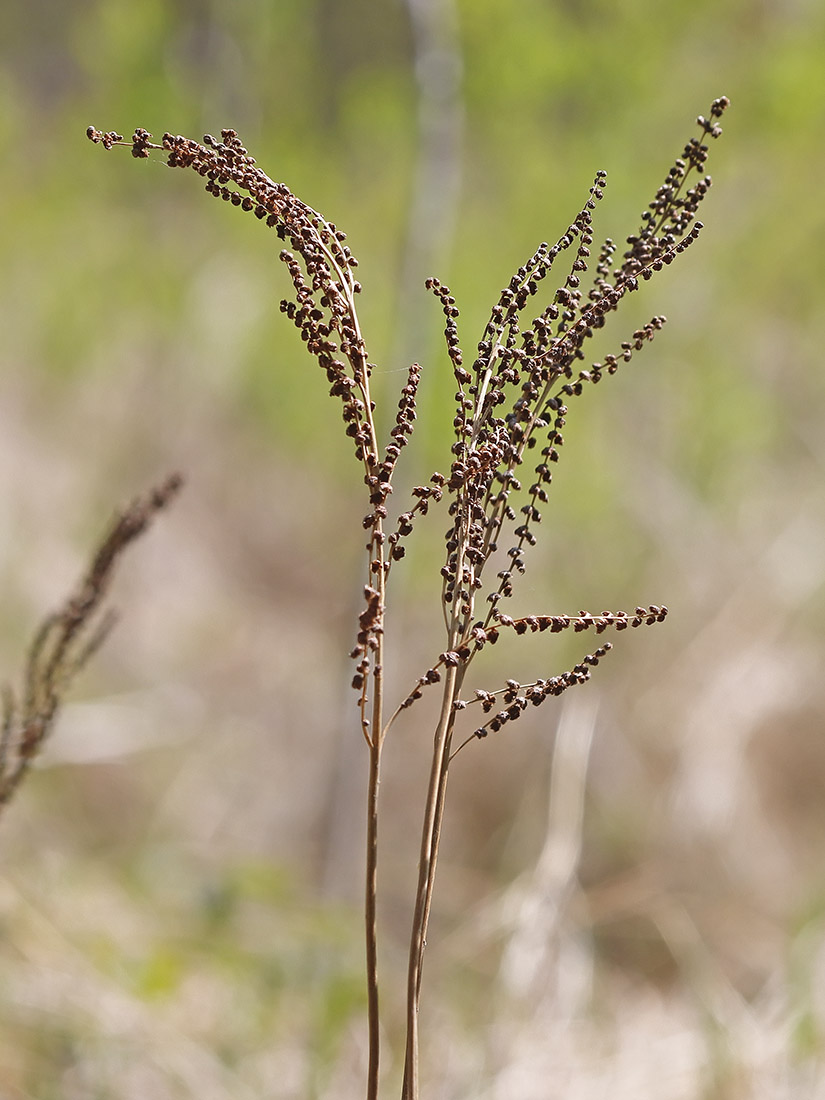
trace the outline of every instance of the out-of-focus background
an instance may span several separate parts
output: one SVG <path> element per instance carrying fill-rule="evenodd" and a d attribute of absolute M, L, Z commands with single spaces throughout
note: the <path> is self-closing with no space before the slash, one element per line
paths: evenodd
<path fill-rule="evenodd" d="M 69 592 L 114 507 L 178 468 L 188 478 L 184 495 L 125 559 L 115 593 L 121 623 L 76 686 L 47 753 L 0 822 L 0 1095 L 5 1099 L 359 1097 L 365 1060 L 360 913 L 365 752 L 348 683 L 363 564 L 359 475 L 325 382 L 276 306 L 287 286 L 274 241 L 255 220 L 208 199 L 195 176 L 88 144 L 85 127 L 201 134 L 235 126 L 263 168 L 344 228 L 361 263 L 362 318 L 386 418 L 412 358 L 424 364 L 418 430 L 396 492 L 447 466 L 452 387 L 427 274 L 447 280 L 461 305 L 460 333 L 470 355 L 498 291 L 541 240 L 555 240 L 579 208 L 597 168 L 610 174 L 596 235 L 624 239 L 714 96 L 731 96 L 724 137 L 712 147 L 703 239 L 612 318 L 605 351 L 656 312 L 670 323 L 626 368 L 575 403 L 543 528 L 516 605 L 526 613 L 668 604 L 666 624 L 621 635 L 592 683 L 460 754 L 453 775 L 422 1004 L 424 1082 L 428 1098 L 780 1098 L 825 1096 L 825 589 L 824 207 L 825 7 L 816 0 L 581 1 L 321 0 L 34 1 L 3 6 L 0 16 L 0 315 L 0 653 L 4 678 L 16 676 L 35 624 Z M 425 702 L 396 728 L 387 749 L 381 887 L 387 1084 L 397 1081 L 406 940 L 431 724 Z M 420 525 L 394 580 L 390 678 L 400 696 L 442 648 L 438 602 L 442 515 Z M 561 671 L 584 653 L 580 637 L 497 647 L 482 686 Z"/>

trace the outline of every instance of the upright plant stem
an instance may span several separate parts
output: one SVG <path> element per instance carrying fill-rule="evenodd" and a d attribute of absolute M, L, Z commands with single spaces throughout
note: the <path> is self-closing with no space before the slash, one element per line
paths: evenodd
<path fill-rule="evenodd" d="M 380 1025 L 377 944 L 377 878 L 378 856 L 379 796 L 381 760 L 385 732 L 383 726 L 383 628 L 377 632 L 375 659 L 373 670 L 373 689 L 367 809 L 365 907 L 365 945 L 368 1010 L 368 1033 L 369 1053 L 367 1087 L 367 1100 L 378 1100 L 380 1049 Z M 380 616 L 383 624 L 385 585 L 382 568 L 377 585 L 380 597 Z"/>
<path fill-rule="evenodd" d="M 441 711 L 435 734 L 433 753 L 422 834 L 419 864 L 419 874 L 409 954 L 407 992 L 407 1033 L 402 1100 L 418 1100 L 419 1091 L 418 1070 L 419 1050 L 418 1015 L 423 959 L 444 809 L 452 733 L 455 719 L 454 702 L 459 691 L 463 670 L 452 666 L 445 677 Z"/>
<path fill-rule="evenodd" d="M 379 1067 L 380 1035 L 378 980 L 377 965 L 377 919 L 376 908 L 377 886 L 378 818 L 378 796 L 380 780 L 380 764 L 381 748 L 379 742 L 370 748 L 367 827 L 366 866 L 365 917 L 366 943 L 366 967 L 368 1010 L 369 1054 L 367 1100 L 377 1100 Z"/>

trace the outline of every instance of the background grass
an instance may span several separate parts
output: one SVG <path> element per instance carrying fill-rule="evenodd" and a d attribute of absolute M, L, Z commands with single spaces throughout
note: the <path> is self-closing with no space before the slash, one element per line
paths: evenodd
<path fill-rule="evenodd" d="M 206 199 L 193 178 L 88 145 L 85 126 L 193 134 L 236 126 L 262 167 L 345 228 L 362 268 L 364 327 L 390 412 L 409 357 L 425 364 L 420 423 L 401 474 L 412 484 L 441 466 L 453 389 L 424 275 L 439 274 L 458 297 L 465 349 L 472 349 L 499 289 L 542 239 L 554 240 L 577 210 L 598 167 L 610 173 L 596 228 L 622 240 L 715 95 L 731 96 L 700 244 L 629 303 L 604 350 L 656 312 L 670 317 L 656 343 L 574 408 L 544 534 L 522 592 L 523 611 L 575 611 L 662 601 L 672 609 L 665 626 L 623 637 L 593 683 L 564 707 L 462 752 L 454 777 L 423 1005 L 427 1096 L 719 1098 L 825 1096 L 823 970 L 825 965 L 823 595 L 823 209 L 817 198 L 823 166 L 825 9 L 810 0 L 559 2 L 432 1 L 443 53 L 427 53 L 402 2 L 39 2 L 0 14 L 0 297 L 3 319 L 0 382 L 0 657 L 11 677 L 35 622 L 65 595 L 112 506 L 175 467 L 188 475 L 186 494 L 127 561 L 117 595 L 123 622 L 80 684 L 46 759 L 1 824 L 0 1093 L 11 1098 L 359 1096 L 364 1050 L 360 915 L 363 752 L 346 683 L 360 577 L 359 488 L 335 407 L 277 306 L 286 275 L 258 224 Z M 401 971 L 429 734 L 424 711 L 397 729 L 387 755 L 383 959 L 390 1038 L 401 1015 Z M 399 693 L 440 648 L 437 579 L 441 522 L 434 516 L 396 583 Z M 580 654 L 565 640 L 497 652 L 486 685 L 557 671 Z M 445 103 L 451 112 L 449 154 L 425 158 Z"/>

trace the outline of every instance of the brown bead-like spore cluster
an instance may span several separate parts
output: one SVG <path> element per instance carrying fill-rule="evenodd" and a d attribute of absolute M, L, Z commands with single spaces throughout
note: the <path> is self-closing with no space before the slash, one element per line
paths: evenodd
<path fill-rule="evenodd" d="M 280 303 L 282 311 L 297 326 L 308 351 L 327 375 L 331 395 L 341 401 L 345 429 L 362 469 L 370 509 L 361 522 L 368 536 L 368 581 L 353 655 L 365 737 L 375 737 L 367 711 L 371 674 L 379 675 L 386 580 L 418 518 L 447 494 L 449 517 L 441 579 L 447 648 L 434 666 L 418 679 L 397 710 L 411 706 L 426 685 L 441 681 L 443 668 L 460 670 L 459 685 L 476 653 L 508 628 L 517 633 L 618 629 L 663 621 L 668 609 L 654 605 L 628 612 L 510 618 L 500 608 L 525 570 L 528 551 L 534 545 L 562 447 L 571 400 L 627 362 L 662 329 L 666 318 L 656 315 L 600 361 L 586 361 L 587 342 L 627 297 L 694 243 L 702 226 L 695 218 L 712 182 L 705 172 L 709 140 L 722 133 L 718 122 L 729 102 L 721 96 L 698 121 L 700 130 L 672 165 L 619 259 L 615 243 L 608 238 L 594 251 L 593 213 L 604 193 L 606 174 L 598 171 L 583 207 L 554 244 L 542 243 L 501 292 L 470 364 L 458 336 L 459 311 L 450 289 L 435 277 L 426 281 L 445 315 L 445 340 L 456 387 L 449 473 L 434 473 L 427 484 L 412 489 L 412 505 L 392 516 L 389 503 L 397 461 L 413 430 L 421 366 L 410 366 L 386 445 L 379 445 L 369 385 L 371 370 L 355 304 L 361 288 L 354 275 L 357 264 L 340 230 L 258 168 L 233 129 L 222 130 L 220 141 L 206 134 L 202 143 L 166 133 L 157 145 L 146 130 L 137 129 L 128 144 L 119 134 L 88 128 L 89 139 L 108 148 L 127 143 L 136 159 L 162 149 L 170 166 L 190 168 L 204 179 L 207 192 L 256 216 L 286 243 L 280 254 L 293 285 L 293 297 Z M 536 683 L 523 697 L 506 690 L 507 709 L 476 732 L 479 736 L 516 718 L 523 709 L 519 700 L 536 703 L 584 680 L 609 647 L 603 647 L 567 673 Z M 559 285 L 548 296 L 545 283 L 566 256 L 568 261 Z M 544 299 L 532 317 L 527 307 Z"/>

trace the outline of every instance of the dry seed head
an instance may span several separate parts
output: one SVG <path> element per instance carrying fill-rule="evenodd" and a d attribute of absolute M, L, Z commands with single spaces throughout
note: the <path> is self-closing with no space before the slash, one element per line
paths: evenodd
<path fill-rule="evenodd" d="M 718 137 L 727 97 L 721 97 L 697 120 L 700 130 L 669 169 L 618 264 L 613 240 L 593 248 L 593 211 L 604 193 L 606 174 L 598 171 L 582 208 L 553 246 L 542 242 L 528 262 L 517 270 L 493 307 L 470 370 L 464 365 L 457 327 L 459 312 L 449 288 L 434 277 L 425 284 L 438 297 L 445 320 L 445 341 L 456 384 L 450 471 L 412 489 L 413 502 L 388 534 L 384 531 L 395 468 L 414 426 L 421 367 L 410 367 L 387 445 L 382 451 L 377 442 L 369 384 L 371 370 L 354 303 L 361 288 L 353 273 L 357 264 L 341 231 L 259 169 L 233 129 L 222 130 L 220 140 L 206 134 L 202 144 L 167 132 L 158 146 L 147 130 L 136 129 L 129 144 L 117 133 L 88 128 L 88 138 L 108 149 L 126 143 L 139 160 L 161 148 L 170 166 L 190 168 L 203 178 L 207 192 L 259 219 L 286 243 L 280 254 L 294 291 L 280 306 L 327 377 L 331 394 L 341 402 L 345 431 L 362 466 L 371 509 L 362 522 L 368 534 L 369 578 L 354 657 L 358 661 L 354 684 L 361 694 L 363 720 L 369 670 L 375 673 L 384 613 L 381 591 L 392 562 L 400 559 L 415 520 L 447 492 L 450 498 L 442 595 L 450 645 L 438 665 L 465 666 L 479 648 L 496 642 L 500 632 L 622 629 L 662 621 L 667 611 L 655 605 L 626 612 L 509 618 L 499 610 L 526 567 L 526 551 L 534 545 L 564 440 L 569 401 L 628 361 L 663 327 L 664 317 L 654 317 L 599 362 L 587 363 L 584 347 L 626 298 L 696 241 L 701 225 L 695 216 L 712 183 L 705 173 L 709 139 Z M 605 650 L 597 650 L 569 672 L 513 695 L 497 723 L 511 721 L 526 706 L 584 680 Z M 545 293 L 546 279 L 566 252 L 569 264 L 554 292 Z M 525 483 L 527 498 L 513 504 L 522 487 L 524 461 L 537 446 L 539 459 Z M 493 556 L 505 563 L 486 586 L 484 570 Z M 419 680 L 404 706 L 416 698 L 435 669 Z M 483 595 L 486 615 L 477 620 L 474 606 Z M 523 315 L 535 299 L 539 305 L 532 319 Z"/>

